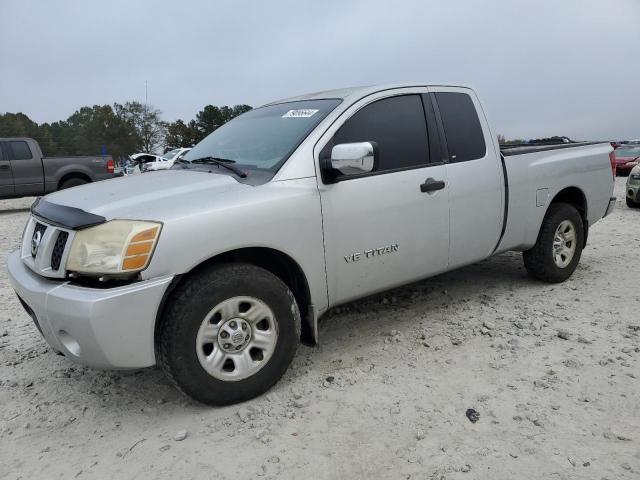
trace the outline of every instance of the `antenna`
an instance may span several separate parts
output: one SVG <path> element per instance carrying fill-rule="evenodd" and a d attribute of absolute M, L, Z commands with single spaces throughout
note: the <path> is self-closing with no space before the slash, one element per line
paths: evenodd
<path fill-rule="evenodd" d="M 148 83 L 146 79 L 145 82 L 145 110 L 148 109 Z"/>

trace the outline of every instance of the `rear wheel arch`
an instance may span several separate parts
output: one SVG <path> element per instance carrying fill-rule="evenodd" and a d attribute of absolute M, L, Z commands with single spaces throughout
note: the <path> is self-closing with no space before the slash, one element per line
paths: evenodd
<path fill-rule="evenodd" d="M 550 205 L 545 215 L 535 244 L 530 249 L 523 251 L 523 258 L 526 269 L 529 275 L 537 279 L 551 283 L 557 283 L 567 280 L 573 273 L 579 262 L 584 242 L 584 231 L 580 213 L 574 205 L 562 202 L 557 202 Z"/>
<path fill-rule="evenodd" d="M 60 190 L 64 184 L 72 180 L 81 180 L 86 183 L 90 183 L 92 182 L 91 178 L 87 175 L 81 172 L 72 172 L 64 175 L 59 181 L 57 186 L 57 190 Z"/>
<path fill-rule="evenodd" d="M 205 260 L 194 267 L 188 272 L 177 277 L 166 292 L 156 317 L 155 337 L 158 337 L 158 327 L 167 303 L 173 291 L 188 278 L 216 265 L 239 263 L 254 265 L 263 268 L 276 276 L 290 289 L 294 296 L 300 312 L 301 320 L 301 333 L 300 338 L 301 342 L 307 345 L 315 345 L 317 337 L 315 314 L 312 307 L 310 290 L 306 276 L 300 266 L 293 258 L 279 250 L 267 247 L 248 247 L 225 252 Z"/>
<path fill-rule="evenodd" d="M 589 226 L 588 217 L 588 204 L 585 193 L 579 188 L 574 186 L 570 186 L 559 191 L 550 202 L 545 213 L 545 217 L 552 204 L 567 204 L 571 205 L 577 209 L 582 219 L 584 238 L 583 247 L 586 246 Z"/>

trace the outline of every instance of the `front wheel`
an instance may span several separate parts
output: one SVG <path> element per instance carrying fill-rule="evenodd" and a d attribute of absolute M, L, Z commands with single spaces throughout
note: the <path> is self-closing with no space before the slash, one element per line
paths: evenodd
<path fill-rule="evenodd" d="M 564 281 L 570 277 L 576 268 L 579 261 L 584 243 L 584 232 L 582 219 L 576 208 L 571 205 L 558 203 L 550 206 L 545 216 L 535 245 L 529 250 L 522 253 L 526 270 L 534 278 L 551 283 L 558 283 Z"/>
<path fill-rule="evenodd" d="M 281 378 L 294 357 L 300 337 L 300 316 L 297 304 L 290 289 L 277 277 L 264 269 L 249 264 L 228 264 L 214 267 L 189 278 L 173 292 L 159 325 L 156 343 L 157 362 L 175 385 L 187 395 L 205 404 L 224 405 L 245 401 L 265 392 Z"/>

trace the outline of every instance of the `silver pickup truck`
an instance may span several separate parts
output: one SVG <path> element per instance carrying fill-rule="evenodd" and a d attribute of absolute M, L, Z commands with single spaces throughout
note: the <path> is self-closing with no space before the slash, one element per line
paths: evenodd
<path fill-rule="evenodd" d="M 44 157 L 37 141 L 30 138 L 0 138 L 0 199 L 42 195 L 48 193 L 84 184 L 114 177 L 114 160 L 109 156 Z"/>
<path fill-rule="evenodd" d="M 347 89 L 310 94 L 271 103 L 241 115 L 207 137 L 170 170 L 102 182 L 51 194 L 34 203 L 21 249 L 8 258 L 9 275 L 20 300 L 51 347 L 75 362 L 102 368 L 134 368 L 159 365 L 179 389 L 201 402 L 220 405 L 246 400 L 269 389 L 286 371 L 300 342 L 314 345 L 318 336 L 317 319 L 332 306 L 466 265 L 508 250 L 522 251 L 526 269 L 533 277 L 550 283 L 566 280 L 576 268 L 590 228 L 614 208 L 612 150 L 609 143 L 582 143 L 500 149 L 473 89 L 449 86 L 398 85 Z"/>

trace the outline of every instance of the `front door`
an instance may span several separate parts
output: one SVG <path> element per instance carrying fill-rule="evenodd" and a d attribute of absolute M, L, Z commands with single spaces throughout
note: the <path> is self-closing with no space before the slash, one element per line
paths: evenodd
<path fill-rule="evenodd" d="M 0 198 L 5 197 L 9 197 L 14 195 L 14 187 L 10 161 L 6 159 L 3 150 L 2 142 L 0 142 Z"/>
<path fill-rule="evenodd" d="M 42 163 L 42 159 L 34 152 L 32 152 L 27 142 L 23 140 L 9 140 L 5 142 L 5 151 L 9 156 L 11 163 L 11 168 L 13 175 L 15 187 L 15 194 L 23 196 L 44 194 L 44 175 Z"/>
<path fill-rule="evenodd" d="M 367 141 L 375 144 L 378 151 L 377 165 L 371 173 L 338 177 L 334 183 L 326 183 L 318 177 L 322 208 L 329 303 L 333 305 L 439 273 L 447 269 L 449 250 L 449 207 L 446 172 L 446 167 L 433 148 L 438 141 L 432 139 L 435 129 L 428 128 L 425 116 L 430 118 L 434 112 L 425 108 L 421 94 L 425 89 L 413 88 L 383 92 L 361 101 L 342 114 L 345 119 L 329 129 L 318 145 L 322 147 L 317 155 L 320 160 L 330 155 L 331 148 L 338 144 Z"/>

